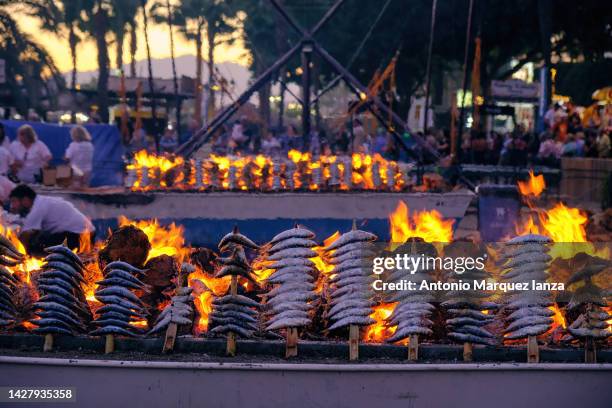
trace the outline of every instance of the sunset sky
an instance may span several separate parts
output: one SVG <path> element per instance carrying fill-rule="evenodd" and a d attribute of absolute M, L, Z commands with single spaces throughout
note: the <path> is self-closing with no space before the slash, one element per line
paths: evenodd
<path fill-rule="evenodd" d="M 72 68 L 66 32 L 60 37 L 41 30 L 37 19 L 20 14 L 17 18 L 18 23 L 23 31 L 28 33 L 40 44 L 44 46 L 51 55 L 59 69 L 64 72 L 69 72 Z M 149 18 L 149 34 L 152 58 L 165 58 L 170 57 L 169 31 L 167 25 L 155 25 Z M 81 44 L 78 49 L 78 71 L 84 71 L 97 70 L 96 48 L 94 43 L 90 38 Z M 240 41 L 231 46 L 220 45 L 215 54 L 216 62 L 231 61 L 246 64 L 246 53 Z M 184 39 L 184 37 L 175 31 L 175 56 L 190 55 L 195 55 L 195 44 Z M 142 24 L 139 24 L 140 30 L 138 38 L 138 48 L 136 60 L 146 60 L 146 51 Z M 110 35 L 106 38 L 110 43 L 109 55 L 112 68 L 115 68 L 116 54 L 114 40 Z M 127 37 L 124 46 L 124 64 L 129 63 L 128 42 Z M 143 15 L 139 14 L 138 21 L 142 20 Z M 203 55 L 206 55 L 206 47 L 203 47 Z"/>

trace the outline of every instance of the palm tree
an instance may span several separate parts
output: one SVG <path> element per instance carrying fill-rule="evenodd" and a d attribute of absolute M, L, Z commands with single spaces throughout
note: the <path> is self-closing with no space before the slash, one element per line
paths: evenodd
<path fill-rule="evenodd" d="M 64 30 L 68 32 L 68 41 L 71 57 L 72 67 L 70 84 L 72 89 L 76 88 L 77 66 L 77 47 L 82 38 L 78 32 L 78 27 L 81 21 L 81 13 L 83 9 L 83 4 L 82 0 L 62 0 L 58 1 L 48 0 L 29 0 L 25 2 L 29 16 L 38 18 L 41 22 L 41 28 L 56 35 L 61 36 Z"/>
<path fill-rule="evenodd" d="M 237 12 L 230 3 L 222 0 L 181 0 L 175 12 L 174 21 L 180 28 L 180 32 L 189 40 L 195 40 L 196 50 L 196 78 L 195 101 L 195 120 L 201 125 L 202 83 L 202 48 L 205 33 L 208 50 L 208 76 L 209 96 L 207 109 L 213 111 L 215 106 L 214 97 L 214 52 L 216 47 L 224 41 L 228 41 L 232 38 L 221 38 L 233 31 L 234 27 L 230 24 L 230 20 Z"/>
<path fill-rule="evenodd" d="M 40 114 L 44 114 L 43 95 L 42 90 L 46 90 L 47 97 L 51 99 L 53 93 L 49 86 L 54 81 L 56 89 L 64 86 L 64 81 L 54 62 L 45 49 L 38 44 L 26 33 L 21 30 L 15 18 L 15 6 L 23 6 L 26 13 L 30 11 L 31 1 L 0 0 L 0 58 L 5 59 L 5 75 L 8 88 L 19 112 L 24 116 L 30 107 L 35 108 Z M 51 18 L 48 14 L 43 19 Z M 26 92 L 22 92 L 24 88 Z"/>
<path fill-rule="evenodd" d="M 167 23 L 169 31 L 170 48 L 173 79 L 174 96 L 175 100 L 176 117 L 177 131 L 180 132 L 180 102 L 178 98 L 178 94 L 179 90 L 175 59 L 175 48 L 173 28 L 173 10 L 169 0 L 160 0 L 153 4 L 151 8 L 151 13 L 154 19 L 158 23 Z"/>
<path fill-rule="evenodd" d="M 139 8 L 139 0 L 111 0 L 113 13 L 112 18 L 110 22 L 112 31 L 116 42 L 116 56 L 115 65 L 117 69 L 123 72 L 123 58 L 125 35 L 129 28 L 132 36 L 135 36 L 135 32 L 134 28 L 136 18 Z M 134 59 L 134 55 L 132 53 L 132 62 Z M 132 44 L 132 38 L 129 43 Z"/>
<path fill-rule="evenodd" d="M 109 52 L 106 37 L 110 30 L 110 18 L 112 14 L 112 4 L 110 0 L 83 0 L 86 19 L 83 25 L 83 29 L 94 39 L 97 51 L 98 75 L 97 85 L 98 101 L 98 112 L 103 123 L 107 123 L 109 118 L 109 114 L 108 110 L 109 106 L 108 90 L 109 68 Z"/>

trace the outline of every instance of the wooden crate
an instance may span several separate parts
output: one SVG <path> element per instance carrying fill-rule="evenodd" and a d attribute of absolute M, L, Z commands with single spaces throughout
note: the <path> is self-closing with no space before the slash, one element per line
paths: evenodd
<path fill-rule="evenodd" d="M 587 202 L 601 202 L 603 197 L 604 184 L 612 172 L 612 159 L 574 158 L 562 158 L 562 171 L 561 194 L 571 200 Z"/>

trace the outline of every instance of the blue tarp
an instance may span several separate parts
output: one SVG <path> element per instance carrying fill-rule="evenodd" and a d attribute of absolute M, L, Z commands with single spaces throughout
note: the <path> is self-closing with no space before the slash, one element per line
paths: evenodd
<path fill-rule="evenodd" d="M 113 125 L 95 125 L 84 125 L 91 135 L 94 146 L 94 158 L 91 182 L 91 187 L 121 185 L 122 181 L 124 147 L 122 146 L 120 133 L 117 127 Z M 53 156 L 52 164 L 63 164 L 63 156 L 71 140 L 69 134 L 71 125 L 61 125 L 33 122 L 14 121 L 10 120 L 2 122 L 11 141 L 15 139 L 18 128 L 24 124 L 30 124 L 36 132 L 40 140 L 48 146 Z"/>

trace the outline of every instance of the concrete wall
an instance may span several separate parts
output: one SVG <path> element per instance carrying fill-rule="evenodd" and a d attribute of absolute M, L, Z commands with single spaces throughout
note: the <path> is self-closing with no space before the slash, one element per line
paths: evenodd
<path fill-rule="evenodd" d="M 164 223 L 174 222 L 185 226 L 187 242 L 192 245 L 213 246 L 236 224 L 245 235 L 262 244 L 282 230 L 290 228 L 297 222 L 313 230 L 320 242 L 338 230 L 345 231 L 351 228 L 353 218 L 357 220 L 360 226 L 378 235 L 380 239 L 387 241 L 389 237 L 388 217 L 396 208 L 400 200 L 404 201 L 411 210 L 438 210 L 445 218 L 462 219 L 474 195 L 469 190 L 443 194 L 422 193 L 416 194 L 388 193 L 312 193 L 308 192 L 290 193 L 269 193 L 263 194 L 231 192 L 205 193 L 179 193 L 175 192 L 153 193 L 132 193 L 97 194 L 41 189 L 39 193 L 60 196 L 70 201 L 86 215 L 91 218 L 99 232 L 103 234 L 110 228 L 116 227 L 118 217 L 122 215 L 132 219 L 157 219 Z"/>
<path fill-rule="evenodd" d="M 612 399 L 612 365 L 556 364 L 449 364 L 355 365 L 191 363 L 35 359 L 16 357 L 0 357 L 1 386 L 65 386 L 76 387 L 77 403 L 57 404 L 52 406 L 103 408 L 200 407 L 257 407 L 358 407 L 387 408 L 466 407 L 525 408 L 529 407 L 580 408 L 610 408 Z"/>

